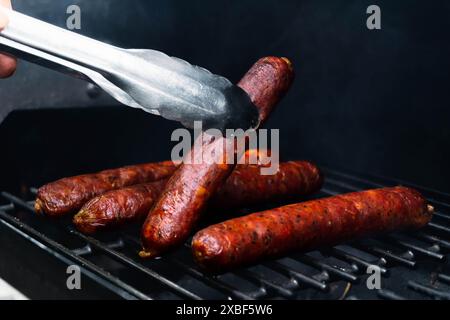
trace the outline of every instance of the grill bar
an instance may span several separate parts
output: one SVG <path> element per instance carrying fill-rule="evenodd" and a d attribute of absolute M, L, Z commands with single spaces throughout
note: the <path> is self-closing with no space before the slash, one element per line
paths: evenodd
<path fill-rule="evenodd" d="M 257 286 L 260 286 L 263 290 L 261 291 L 266 291 L 270 290 L 275 291 L 275 293 L 280 295 L 286 298 L 291 298 L 294 294 L 291 290 L 275 283 L 275 282 L 263 278 L 251 271 L 247 270 L 241 270 L 236 272 L 236 274 L 242 276 L 242 278 L 246 279 L 251 282 Z"/>
<path fill-rule="evenodd" d="M 446 249 L 450 249 L 450 242 L 442 239 L 436 236 L 427 234 L 427 233 L 422 232 L 418 232 L 417 235 L 417 237 L 433 244 L 439 247 L 445 248 Z"/>
<path fill-rule="evenodd" d="M 305 275 L 305 274 L 291 269 L 278 262 L 271 262 L 273 261 L 264 263 L 264 265 L 280 273 L 285 275 L 287 277 L 291 277 L 296 281 L 320 290 L 322 291 L 326 291 L 329 289 L 327 284 L 317 280 L 312 277 Z"/>
<path fill-rule="evenodd" d="M 442 281 L 450 284 L 450 276 L 445 274 L 438 274 L 438 279 Z"/>
<path fill-rule="evenodd" d="M 411 243 L 407 241 L 398 239 L 391 237 L 388 238 L 392 238 L 394 242 L 404 247 L 413 251 L 414 252 L 426 255 L 432 258 L 443 260 L 445 257 L 445 255 L 438 253 L 434 252 Z"/>
<path fill-rule="evenodd" d="M 320 260 L 315 258 L 308 255 L 304 255 L 296 259 L 302 262 L 308 264 L 310 264 L 319 268 L 344 280 L 352 282 L 356 282 L 358 281 L 358 277 L 342 269 L 328 264 Z"/>
<path fill-rule="evenodd" d="M 332 247 L 331 252 L 335 255 L 358 265 L 366 269 L 370 266 L 374 265 L 374 263 L 371 263 L 360 258 L 352 255 L 339 248 L 333 248 Z M 383 267 L 378 265 L 379 269 L 382 274 L 387 274 L 387 269 Z"/>
<path fill-rule="evenodd" d="M 450 235 L 450 228 L 444 226 L 440 224 L 432 222 L 431 221 L 428 225 L 428 227 L 430 227 L 442 232 L 444 232 L 449 235 Z"/>
<path fill-rule="evenodd" d="M 405 300 L 405 298 L 392 291 L 384 289 L 380 289 L 377 293 L 380 298 L 388 300 Z"/>
<path fill-rule="evenodd" d="M 412 289 L 419 292 L 430 296 L 436 299 L 443 299 L 450 300 L 450 292 L 445 292 L 423 284 L 413 281 L 408 281 L 408 286 Z"/>
<path fill-rule="evenodd" d="M 435 211 L 434 214 L 434 216 L 448 220 L 450 220 L 450 216 L 449 216 L 438 211 Z"/>
<path fill-rule="evenodd" d="M 409 259 L 393 253 L 391 251 L 383 249 L 377 246 L 372 246 L 356 243 L 358 244 L 354 244 L 355 247 L 364 251 L 367 251 L 373 253 L 391 261 L 402 264 L 409 267 L 415 267 L 416 263 L 416 262 Z"/>
<path fill-rule="evenodd" d="M 448 203 L 448 199 L 450 199 L 450 194 L 445 193 L 435 190 L 431 189 L 401 180 L 397 179 L 375 176 L 364 178 L 357 174 L 345 173 L 337 170 L 331 169 L 325 166 L 322 166 L 323 171 L 327 174 L 327 180 L 331 177 L 336 176 L 341 178 L 342 180 L 354 182 L 363 186 L 364 187 L 374 188 L 387 186 L 388 185 L 402 185 L 411 187 L 417 189 L 421 190 L 426 196 L 428 200 L 437 204 L 450 208 L 450 204 Z M 440 199 L 445 199 L 446 202 L 441 201 Z M 379 181 L 381 182 L 374 182 Z"/>
<path fill-rule="evenodd" d="M 1 192 L 0 195 L 10 201 L 14 205 L 24 209 L 30 211 L 34 213 L 34 207 L 28 203 L 17 197 L 9 193 L 5 192 Z"/>

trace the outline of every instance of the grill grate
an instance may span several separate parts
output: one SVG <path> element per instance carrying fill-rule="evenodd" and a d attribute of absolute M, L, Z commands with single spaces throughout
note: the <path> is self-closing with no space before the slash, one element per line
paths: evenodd
<path fill-rule="evenodd" d="M 450 254 L 450 195 L 414 186 L 424 193 L 436 210 L 432 222 L 425 228 L 418 232 L 392 234 L 381 238 L 373 238 L 356 241 L 314 252 L 294 254 L 288 257 L 217 276 L 205 274 L 196 267 L 190 256 L 190 248 L 188 243 L 177 251 L 152 261 L 141 261 L 136 254 L 140 248 L 137 229 L 130 228 L 119 233 L 109 233 L 94 237 L 84 235 L 73 229 L 69 221 L 49 221 L 33 214 L 33 202 L 5 192 L 1 193 L 4 205 L 0 206 L 0 222 L 51 255 L 67 264 L 78 264 L 84 274 L 123 299 L 250 299 L 395 299 L 416 298 L 450 299 L 450 268 L 447 261 Z M 400 184 L 409 185 L 401 181 L 394 181 L 383 178 L 362 177 L 325 168 L 326 179 L 323 189 L 316 197 L 330 196 L 365 189 Z M 378 265 L 382 277 L 380 290 L 369 290 L 366 285 L 367 268 L 372 265 Z M 37 191 L 32 188 L 31 197 Z"/>

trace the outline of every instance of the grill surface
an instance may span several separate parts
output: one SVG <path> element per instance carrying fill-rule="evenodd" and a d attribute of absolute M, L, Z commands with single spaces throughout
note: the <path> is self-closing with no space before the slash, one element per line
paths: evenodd
<path fill-rule="evenodd" d="M 366 189 L 402 184 L 414 187 L 424 193 L 436 210 L 434 217 L 427 227 L 417 232 L 392 234 L 379 238 L 364 239 L 313 252 L 293 254 L 283 259 L 265 262 L 259 265 L 216 276 L 203 273 L 193 264 L 188 243 L 177 251 L 153 261 L 141 261 L 136 254 L 140 248 L 138 227 L 130 227 L 120 232 L 113 232 L 94 237 L 88 237 L 74 230 L 69 219 L 53 221 L 34 215 L 33 200 L 36 190 L 32 190 L 22 199 L 6 192 L 1 193 L 0 208 L 0 223 L 41 250 L 67 265 L 78 264 L 84 275 L 116 296 L 127 299 L 450 299 L 450 269 L 447 261 L 450 254 L 450 195 L 412 185 L 399 181 L 376 177 L 364 177 L 324 168 L 326 179 L 323 189 L 314 197 L 322 197 Z M 366 283 L 369 265 L 378 265 L 382 276 L 380 290 L 368 290 Z"/>

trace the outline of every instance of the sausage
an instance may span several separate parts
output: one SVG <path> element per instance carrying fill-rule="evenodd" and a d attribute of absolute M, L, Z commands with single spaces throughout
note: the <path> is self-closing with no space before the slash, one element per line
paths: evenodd
<path fill-rule="evenodd" d="M 163 190 L 167 180 L 161 180 L 159 181 L 135 185 L 107 192 L 88 201 L 73 218 L 73 222 L 77 229 L 86 234 L 91 234 L 105 229 L 110 230 L 130 222 L 145 218 L 148 212 Z"/>
<path fill-rule="evenodd" d="M 77 212 L 86 202 L 95 197 L 108 191 L 127 186 L 140 183 L 147 183 L 163 179 L 167 179 L 176 169 L 176 165 L 168 160 L 164 162 L 144 164 L 103 171 L 99 173 L 89 174 L 66 178 L 48 184 L 42 187 L 38 191 L 38 195 L 35 204 L 35 209 L 37 213 L 55 217 Z M 252 149 L 247 151 L 243 156 L 244 163 L 247 164 L 251 161 L 257 160 L 257 163 L 265 163 L 270 153 L 270 151 Z"/>
<path fill-rule="evenodd" d="M 321 173 L 318 167 L 308 161 L 293 161 L 280 164 L 278 172 L 274 175 L 269 176 L 260 174 L 261 165 L 238 165 L 226 182 L 212 198 L 208 206 L 208 210 L 224 210 L 245 207 L 269 202 L 286 200 L 296 196 L 309 195 L 320 189 L 323 181 Z M 132 186 L 108 192 L 93 199 L 86 203 L 77 215 L 75 215 L 73 221 L 78 230 L 88 235 L 104 229 L 112 229 L 128 222 L 144 219 L 158 197 L 163 191 L 166 181 L 162 180 L 155 182 Z"/>
<path fill-rule="evenodd" d="M 433 208 L 427 205 L 425 198 L 418 191 L 405 187 L 395 187 L 353 193 L 300 203 L 252 214 L 247 216 L 229 220 L 206 228 L 198 232 L 192 240 L 192 250 L 194 258 L 198 264 L 207 270 L 218 272 L 253 263 L 262 259 L 279 257 L 293 250 L 309 250 L 324 246 L 334 245 L 346 240 L 399 230 L 421 228 L 429 222 L 432 216 Z"/>
<path fill-rule="evenodd" d="M 311 162 L 305 161 L 288 161 L 280 164 L 278 171 L 275 175 L 261 175 L 260 170 L 261 166 L 238 166 L 226 181 L 213 196 L 208 204 L 208 208 L 221 209 L 246 207 L 271 202 L 288 200 L 296 196 L 303 196 L 312 194 L 320 189 L 323 183 L 323 176 L 319 168 Z"/>
<path fill-rule="evenodd" d="M 139 255 L 144 258 L 151 258 L 182 244 L 187 238 L 207 205 L 209 199 L 231 174 L 235 165 L 226 163 L 226 158 L 230 149 L 234 150 L 235 140 L 203 135 L 202 144 L 202 152 L 196 151 L 199 144 L 195 143 L 188 158 L 200 154 L 202 161 L 198 165 L 195 161 L 192 165 L 184 162 L 169 180 L 163 193 L 149 214 L 142 228 L 141 236 L 143 248 Z M 292 65 L 286 58 L 266 57 L 256 63 L 238 84 L 243 90 L 247 92 L 251 100 L 258 109 L 260 114 L 260 121 L 264 122 L 274 107 L 289 89 L 294 77 Z"/>
<path fill-rule="evenodd" d="M 161 180 L 167 178 L 174 173 L 177 167 L 172 161 L 165 161 L 165 162 L 136 165 L 102 171 L 98 173 L 81 175 L 73 177 L 64 178 L 54 182 L 44 185 L 38 190 L 37 197 L 35 204 L 35 209 L 37 213 L 57 217 L 76 212 L 89 200 L 107 191 L 131 185 Z"/>

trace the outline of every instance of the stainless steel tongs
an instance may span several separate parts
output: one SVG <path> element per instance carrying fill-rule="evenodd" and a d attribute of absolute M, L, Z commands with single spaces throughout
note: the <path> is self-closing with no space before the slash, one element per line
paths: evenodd
<path fill-rule="evenodd" d="M 247 94 L 224 77 L 215 75 L 203 68 L 192 65 L 185 61 L 154 50 L 137 49 L 131 50 L 122 49 L 69 31 L 0 6 L 0 11 L 8 16 L 9 24 L 0 34 L 0 50 L 53 69 L 77 75 L 95 83 L 120 102 L 128 106 L 141 109 L 168 119 L 181 122 L 191 128 L 194 121 L 202 121 L 204 127 L 227 128 L 249 128 L 258 126 L 258 113 Z"/>

